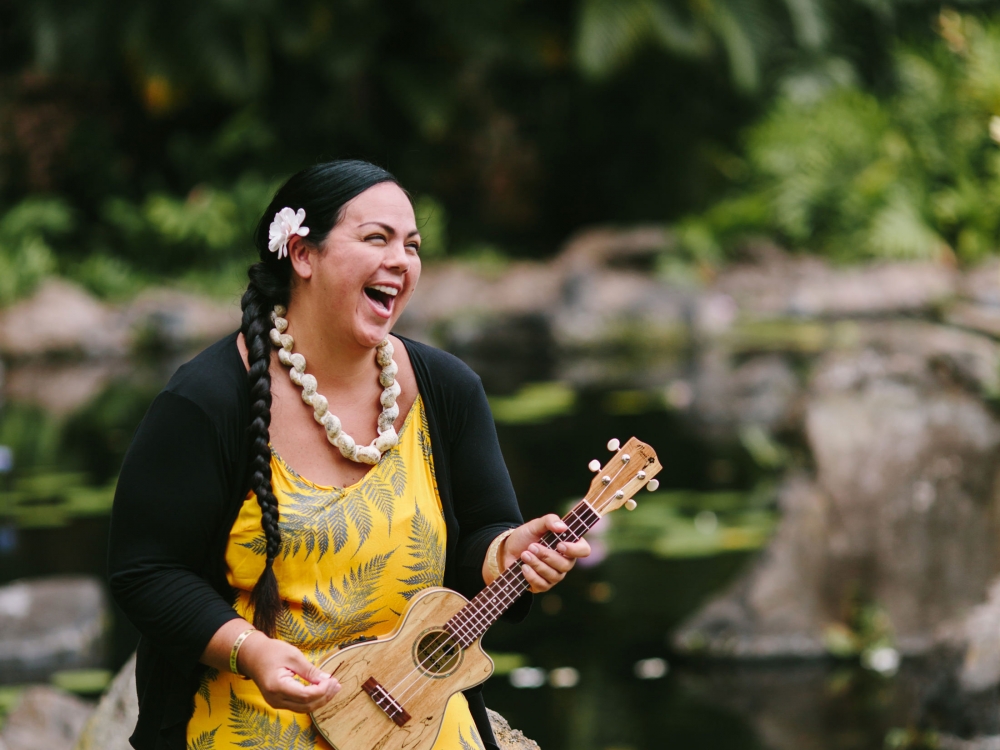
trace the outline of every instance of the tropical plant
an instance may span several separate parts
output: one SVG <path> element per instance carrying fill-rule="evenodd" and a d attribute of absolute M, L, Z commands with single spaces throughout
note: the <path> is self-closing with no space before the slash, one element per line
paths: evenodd
<path fill-rule="evenodd" d="M 938 19 L 939 40 L 931 44 L 898 44 L 893 53 L 896 83 L 892 93 L 882 99 L 854 85 L 832 85 L 808 99 L 786 94 L 778 99 L 767 114 L 747 132 L 743 178 L 731 196 L 683 222 L 681 234 L 692 256 L 713 259 L 751 233 L 775 236 L 792 247 L 842 259 L 958 256 L 963 261 L 974 261 L 995 250 L 1000 239 L 1000 22 L 943 10 Z"/>

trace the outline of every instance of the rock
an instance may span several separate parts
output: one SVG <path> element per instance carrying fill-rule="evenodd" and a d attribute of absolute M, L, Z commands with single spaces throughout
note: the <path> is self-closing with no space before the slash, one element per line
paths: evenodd
<path fill-rule="evenodd" d="M 18 364 L 10 368 L 6 388 L 6 396 L 14 403 L 37 406 L 49 414 L 59 417 L 71 415 L 84 406 L 104 390 L 112 379 L 128 372 L 128 363 L 124 360 L 97 359 L 93 360 L 61 362 L 39 361 L 30 361 Z"/>
<path fill-rule="evenodd" d="M 775 354 L 753 356 L 739 364 L 735 363 L 729 352 L 719 347 L 710 347 L 699 353 L 693 386 L 692 415 L 712 432 L 734 433 L 742 426 L 757 425 L 771 432 L 794 427 L 801 419 L 799 402 L 803 393 L 798 377 L 785 357 Z"/>
<path fill-rule="evenodd" d="M 1000 306 L 1000 259 L 993 258 L 965 272 L 959 282 L 959 290 L 962 297 L 982 305 Z"/>
<path fill-rule="evenodd" d="M 130 332 L 133 345 L 176 351 L 181 351 L 195 345 L 214 341 L 240 328 L 242 314 L 236 297 L 230 304 L 219 303 L 208 298 L 170 289 L 160 288 L 144 291 L 123 310 L 123 318 Z"/>
<path fill-rule="evenodd" d="M 138 717 L 138 705 L 135 678 L 135 655 L 124 665 L 110 686 L 84 728 L 76 745 L 76 750 L 130 750 L 128 739 L 132 732 Z M 526 738 L 520 731 L 511 728 L 504 718 L 492 710 L 487 711 L 501 750 L 539 750 L 537 743 Z"/>
<path fill-rule="evenodd" d="M 989 587 L 986 601 L 970 609 L 954 621 L 943 625 L 937 635 L 937 645 L 953 650 L 960 655 L 957 675 L 959 687 L 966 693 L 976 693 L 1000 684 L 1000 578 Z"/>
<path fill-rule="evenodd" d="M 936 747 L 940 750 L 1000 750 L 1000 735 L 984 736 L 979 736 L 969 739 L 965 739 L 949 734 L 939 734 Z"/>
<path fill-rule="evenodd" d="M 76 745 L 76 750 L 132 750 L 128 739 L 135 726 L 138 716 L 138 705 L 135 674 L 135 656 L 134 654 L 119 672 L 101 699 L 97 708 L 89 718 Z"/>
<path fill-rule="evenodd" d="M 928 324 L 876 324 L 862 328 L 858 347 L 826 353 L 815 367 L 804 412 L 804 432 L 815 466 L 815 477 L 790 478 L 780 496 L 783 515 L 774 539 L 749 573 L 680 628 L 673 641 L 681 651 L 738 657 L 820 656 L 830 626 L 851 626 L 845 619 L 858 603 L 875 606 L 887 616 L 899 650 L 905 654 L 927 653 L 937 629 L 981 601 L 983 593 L 1000 571 L 1000 492 L 996 467 L 1000 458 L 1000 423 L 982 399 L 981 390 L 992 390 L 1000 358 L 997 344 L 981 337 Z"/>
<path fill-rule="evenodd" d="M 974 303 L 965 301 L 960 301 L 948 306 L 943 319 L 951 325 L 969 329 L 989 335 L 995 338 L 1000 338 L 1000 306 Z"/>
<path fill-rule="evenodd" d="M 43 283 L 33 296 L 14 305 L 0 314 L 0 354 L 15 358 L 35 358 L 53 354 L 85 356 L 122 355 L 127 351 L 128 332 L 112 309 L 100 302 L 80 287 L 59 279 L 49 279 Z"/>
<path fill-rule="evenodd" d="M 750 746 L 778 750 L 852 750 L 887 747 L 929 748 L 931 744 L 882 744 L 893 729 L 917 726 L 913 700 L 908 686 L 921 683 L 925 678 L 919 669 L 907 667 L 905 679 L 872 684 L 870 675 L 860 669 L 852 670 L 818 661 L 789 663 L 752 663 L 729 662 L 701 668 L 679 666 L 674 675 L 678 688 L 692 705 L 707 704 L 730 721 L 737 715 L 751 727 L 756 741 Z M 876 701 L 878 709 L 871 710 Z"/>
<path fill-rule="evenodd" d="M 673 636 L 674 648 L 689 654 L 731 658 L 754 659 L 783 657 L 816 658 L 826 654 L 822 631 L 826 620 L 819 584 L 824 578 L 824 553 L 829 507 L 828 500 L 818 488 L 804 476 L 796 476 L 787 482 L 780 494 L 781 521 L 774 537 L 749 573 L 741 578 L 728 590 L 713 600 L 679 628 Z"/>
<path fill-rule="evenodd" d="M 420 290 L 412 299 L 400 321 L 407 330 L 434 324 L 447 323 L 467 315 L 516 316 L 536 314 L 546 311 L 558 298 L 561 276 L 551 265 L 526 262 L 513 263 L 501 269 L 494 269 L 470 263 L 453 262 L 429 266 L 422 272 L 419 286 Z"/>
<path fill-rule="evenodd" d="M 222 304 L 204 297 L 164 288 L 147 290 L 123 308 L 116 308 L 101 302 L 80 287 L 62 279 L 49 279 L 29 298 L 0 313 L 0 354 L 16 359 L 31 359 L 53 356 L 124 357 L 134 345 L 151 346 L 177 351 L 215 340 L 239 328 L 241 313 L 236 299 L 230 304 Z"/>
<path fill-rule="evenodd" d="M 103 588 L 95 578 L 82 577 L 59 577 L 19 581 L 0 587 L 0 682 L 12 683 L 44 680 L 57 670 L 102 667 L 105 650 L 106 630 L 109 620 L 108 605 Z"/>
<path fill-rule="evenodd" d="M 541 750 L 536 742 L 525 737 L 521 731 L 511 728 L 505 718 L 491 709 L 487 709 L 493 731 L 501 750 Z"/>
<path fill-rule="evenodd" d="M 881 315 L 889 313 L 931 312 L 938 304 L 958 293 L 959 277 L 953 269 L 941 264 L 925 262 L 899 262 L 838 269 L 815 257 L 792 257 L 776 253 L 763 263 L 734 265 L 721 271 L 713 288 L 734 298 L 743 314 L 753 317 L 836 317 Z"/>
<path fill-rule="evenodd" d="M 550 318 L 553 338 L 561 349 L 570 351 L 591 349 L 596 347 L 619 348 L 630 346 L 641 353 L 667 348 L 679 349 L 691 339 L 690 310 L 693 303 L 693 293 L 688 290 L 675 289 L 645 273 L 625 270 L 595 269 L 574 272 L 566 277 L 560 295 L 551 306 Z"/>
<path fill-rule="evenodd" d="M 573 235 L 565 244 L 554 262 L 557 267 L 572 272 L 605 268 L 642 268 L 649 271 L 658 255 L 676 246 L 676 236 L 663 225 L 639 225 L 627 228 L 601 226 L 585 228 Z"/>
<path fill-rule="evenodd" d="M 93 704 L 47 686 L 30 687 L 25 691 L 19 703 L 9 715 L 0 732 L 0 747 L 6 746 L 7 750 L 48 750 L 73 747 L 85 723 L 93 710 Z"/>

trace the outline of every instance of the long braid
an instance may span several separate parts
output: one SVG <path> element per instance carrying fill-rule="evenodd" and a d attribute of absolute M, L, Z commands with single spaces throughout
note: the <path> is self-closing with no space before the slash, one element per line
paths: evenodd
<path fill-rule="evenodd" d="M 252 459 L 250 485 L 256 496 L 261 509 L 266 548 L 265 568 L 254 587 L 250 601 L 254 611 L 253 625 L 270 636 L 274 636 L 276 621 L 281 609 L 281 601 L 273 565 L 281 549 L 281 536 L 278 520 L 278 502 L 273 492 L 271 480 L 269 429 L 271 417 L 271 381 L 269 369 L 272 348 L 269 336 L 271 325 L 270 312 L 276 301 L 269 298 L 260 287 L 259 278 L 265 270 L 262 264 L 256 264 L 250 271 L 251 281 L 242 299 L 243 318 L 242 329 L 248 351 L 250 399 L 250 414 L 249 437 L 251 442 L 250 453 Z"/>

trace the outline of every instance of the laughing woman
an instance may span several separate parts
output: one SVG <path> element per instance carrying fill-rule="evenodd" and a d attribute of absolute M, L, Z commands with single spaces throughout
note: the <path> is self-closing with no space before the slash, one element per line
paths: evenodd
<path fill-rule="evenodd" d="M 329 748 L 306 715 L 329 700 L 341 686 L 314 665 L 340 643 L 390 633 L 414 593 L 441 584 L 471 597 L 518 559 L 533 592 L 554 586 L 589 548 L 584 540 L 552 550 L 536 544 L 545 532 L 566 530 L 554 514 L 523 524 L 480 381 L 459 359 L 389 333 L 418 285 L 421 241 L 411 201 L 392 175 L 366 162 L 344 161 L 316 165 L 294 175 L 279 189 L 254 233 L 260 261 L 250 268 L 241 328 L 181 367 L 145 415 L 124 461 L 113 509 L 109 564 L 113 596 L 142 635 L 136 658 L 140 714 L 131 742 L 139 750 L 198 748 Z M 452 696 L 434 750 L 495 747 L 480 691 Z M 524 616 L 530 603 L 526 595 L 507 612 L 514 620 Z"/>

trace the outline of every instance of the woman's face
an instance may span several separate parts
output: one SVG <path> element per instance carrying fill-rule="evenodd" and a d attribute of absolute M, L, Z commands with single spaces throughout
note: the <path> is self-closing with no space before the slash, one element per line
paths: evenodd
<path fill-rule="evenodd" d="M 387 335 L 402 312 L 417 284 L 421 268 L 419 253 L 420 239 L 411 203 L 400 187 L 392 183 L 380 183 L 361 193 L 345 205 L 341 221 L 328 233 L 320 253 L 309 253 L 308 269 L 300 268 L 304 260 L 292 253 L 295 270 L 309 282 L 299 288 L 309 297 L 307 304 L 322 319 L 330 322 L 331 328 L 346 333 L 364 347 L 374 347 Z"/>

